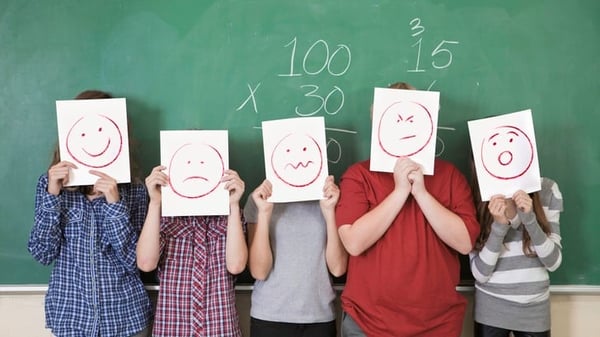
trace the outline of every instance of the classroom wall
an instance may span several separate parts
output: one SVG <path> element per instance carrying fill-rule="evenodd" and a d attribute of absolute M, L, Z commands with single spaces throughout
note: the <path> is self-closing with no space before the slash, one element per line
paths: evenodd
<path fill-rule="evenodd" d="M 600 325 L 598 321 L 598 314 L 600 310 L 600 292 L 566 293 L 562 292 L 551 295 L 552 327 L 552 336 L 557 337 L 589 337 L 592 332 L 597 332 Z M 51 337 L 50 332 L 44 328 L 44 293 L 40 291 L 36 292 L 0 292 L 0 335 L 4 337 Z M 244 337 L 249 335 L 250 290 L 242 290 L 237 292 L 237 303 L 240 314 L 242 330 Z M 462 291 L 469 301 L 469 306 L 464 322 L 464 328 L 461 337 L 472 337 L 472 305 L 473 299 L 471 290 Z M 151 295 L 155 298 L 157 291 L 150 291 Z"/>

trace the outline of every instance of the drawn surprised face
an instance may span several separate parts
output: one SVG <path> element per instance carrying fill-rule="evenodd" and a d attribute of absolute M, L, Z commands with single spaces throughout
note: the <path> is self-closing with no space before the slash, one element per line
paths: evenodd
<path fill-rule="evenodd" d="M 433 121 L 430 112 L 422 105 L 415 102 L 406 102 L 402 101 L 391 104 L 382 114 L 379 123 L 378 141 L 382 150 L 389 155 L 394 157 L 411 156 L 423 150 L 431 141 L 434 129 Z"/>
<path fill-rule="evenodd" d="M 103 168 L 113 163 L 119 156 L 121 152 L 123 141 L 122 133 L 117 123 L 107 116 L 96 114 L 79 118 L 71 127 L 66 138 L 66 147 L 69 154 L 76 162 L 88 167 L 95 168 Z"/>
<path fill-rule="evenodd" d="M 271 162 L 273 170 L 277 177 L 283 182 L 294 187 L 304 187 L 313 183 L 320 175 L 323 166 L 322 151 L 317 142 L 314 138 L 308 135 L 294 134 L 289 134 L 280 140 L 273 150 L 271 157 Z"/>
<path fill-rule="evenodd" d="M 507 125 L 492 129 L 484 139 L 481 148 L 481 157 L 484 168 L 490 175 L 496 178 L 505 180 L 519 177 L 526 173 L 533 162 L 534 156 L 534 148 L 530 139 L 522 130 L 516 127 Z"/>
<path fill-rule="evenodd" d="M 203 144 L 186 143 L 176 150 L 170 161 L 169 168 L 169 183 L 174 193 L 182 197 L 191 199 L 198 198 L 208 195 L 217 188 L 224 173 L 224 163 L 221 155 L 218 150 L 210 145 L 202 143 Z"/>

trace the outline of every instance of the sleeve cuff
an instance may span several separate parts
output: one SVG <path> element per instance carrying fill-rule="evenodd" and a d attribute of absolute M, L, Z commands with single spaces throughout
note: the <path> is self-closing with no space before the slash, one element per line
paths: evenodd
<path fill-rule="evenodd" d="M 525 213 L 527 212 L 518 211 L 519 217 L 524 225 L 535 223 L 537 221 L 535 215 L 535 214 L 533 211 L 529 212 Z"/>

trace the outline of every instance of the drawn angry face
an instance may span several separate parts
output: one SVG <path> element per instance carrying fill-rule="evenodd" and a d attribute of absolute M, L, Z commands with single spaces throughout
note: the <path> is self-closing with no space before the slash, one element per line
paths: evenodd
<path fill-rule="evenodd" d="M 529 137 L 519 128 L 512 126 L 500 126 L 489 131 L 488 135 L 483 139 L 481 150 L 481 157 L 484 168 L 493 177 L 504 180 L 518 178 L 527 172 L 533 162 L 534 156 L 534 147 Z"/>
<path fill-rule="evenodd" d="M 433 120 L 428 110 L 420 104 L 415 102 L 405 102 L 403 101 L 394 103 L 385 110 L 381 116 L 379 123 L 378 141 L 382 150 L 389 155 L 395 157 L 411 156 L 423 150 L 431 141 L 434 130 Z"/>
<path fill-rule="evenodd" d="M 186 143 L 176 150 L 170 161 L 169 170 L 169 183 L 174 193 L 182 197 L 189 198 L 199 198 L 207 195 L 214 191 L 219 184 L 224 173 L 224 163 L 221 155 L 217 149 L 207 144 L 202 144 Z"/>
<path fill-rule="evenodd" d="M 276 176 L 283 182 L 291 186 L 298 187 L 304 187 L 313 183 L 320 176 L 323 166 L 323 162 L 322 151 L 315 139 L 308 135 L 296 134 L 289 134 L 280 140 L 273 150 L 271 157 L 272 168 Z"/>
<path fill-rule="evenodd" d="M 88 116 L 82 117 L 75 122 L 71 127 L 66 138 L 66 147 L 68 152 L 75 161 L 88 167 L 95 168 L 102 168 L 111 164 L 118 158 L 121 153 L 123 142 L 123 137 L 120 129 L 115 121 L 104 115 L 95 114 Z"/>

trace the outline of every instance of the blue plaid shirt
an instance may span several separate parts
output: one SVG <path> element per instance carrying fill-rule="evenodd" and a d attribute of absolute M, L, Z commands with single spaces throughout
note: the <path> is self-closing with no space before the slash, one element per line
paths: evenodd
<path fill-rule="evenodd" d="M 35 259 L 45 265 L 54 264 L 46 297 L 46 324 L 57 337 L 70 336 L 84 337 L 97 336 L 132 336 L 150 325 L 152 307 L 136 266 L 136 243 L 146 214 L 148 197 L 143 184 L 122 184 L 118 185 L 121 201 L 109 205 L 103 195 L 91 201 L 80 192 L 63 189 L 58 197 L 47 193 L 48 178 L 45 173 L 38 180 L 35 203 L 35 223 L 30 236 L 28 248 Z"/>

